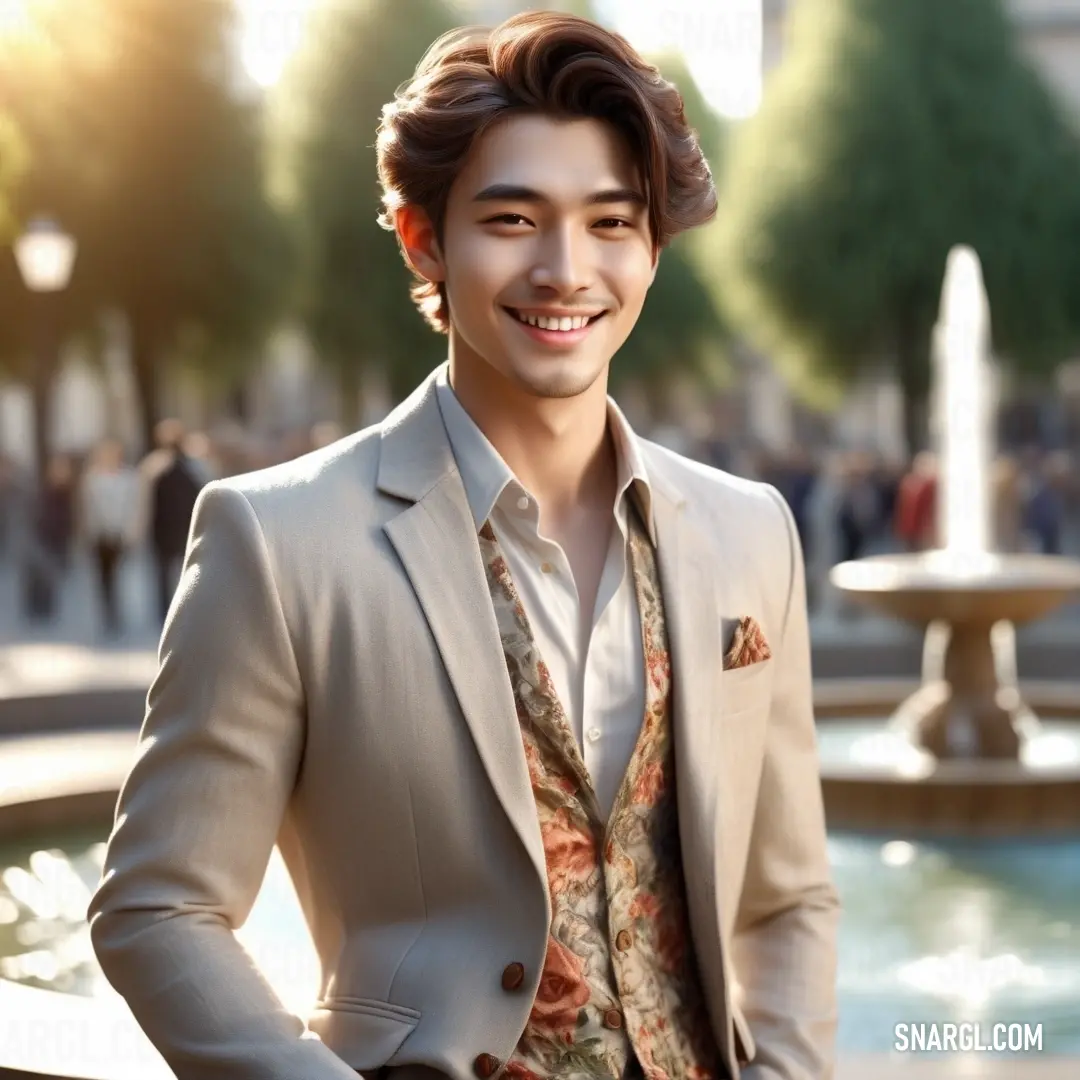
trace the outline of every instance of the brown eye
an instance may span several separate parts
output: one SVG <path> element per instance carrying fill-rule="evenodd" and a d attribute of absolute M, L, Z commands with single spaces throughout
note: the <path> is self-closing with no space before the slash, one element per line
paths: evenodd
<path fill-rule="evenodd" d="M 526 224 L 529 222 L 522 215 L 513 213 L 500 214 L 486 220 L 484 223 L 498 223 L 510 225 Z"/>

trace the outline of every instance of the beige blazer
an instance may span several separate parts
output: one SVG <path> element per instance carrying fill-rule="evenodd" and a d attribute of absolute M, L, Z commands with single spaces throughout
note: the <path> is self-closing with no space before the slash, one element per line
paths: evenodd
<path fill-rule="evenodd" d="M 109 981 L 180 1080 L 354 1080 L 383 1066 L 427 1066 L 456 1080 L 472 1077 L 482 1053 L 504 1061 L 523 1031 L 544 962 L 550 913 L 544 854 L 502 649 L 465 493 L 439 415 L 432 376 L 382 423 L 299 460 L 235 479 L 214 482 L 199 497 L 179 589 L 162 640 L 136 760 L 121 791 L 103 877 L 89 909 L 93 947 Z M 672 651 L 680 824 L 692 930 L 715 1033 L 733 1075 L 747 1080 L 826 1080 L 832 1073 L 837 902 L 829 877 L 812 710 L 804 573 L 792 518 L 774 489 L 721 473 L 645 441 Z M 297 889 L 322 965 L 320 1000 L 304 1021 L 286 1011 L 232 932 L 246 921 L 276 841 Z M 752 614 L 764 628 L 773 657 L 749 667 L 723 672 L 721 663 L 735 620 Z M 502 989 L 502 973 L 513 962 L 525 966 L 525 982 L 513 992 Z M 432 1075 L 424 1068 L 398 1068 L 394 1080 Z"/>

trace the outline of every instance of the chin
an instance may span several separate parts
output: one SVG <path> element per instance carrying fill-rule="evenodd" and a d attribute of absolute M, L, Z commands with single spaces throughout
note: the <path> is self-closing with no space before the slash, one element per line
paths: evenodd
<path fill-rule="evenodd" d="M 575 397 L 587 391 L 602 376 L 605 366 L 594 359 L 571 357 L 512 357 L 505 372 L 511 381 L 532 396 L 544 398 L 563 399 Z"/>

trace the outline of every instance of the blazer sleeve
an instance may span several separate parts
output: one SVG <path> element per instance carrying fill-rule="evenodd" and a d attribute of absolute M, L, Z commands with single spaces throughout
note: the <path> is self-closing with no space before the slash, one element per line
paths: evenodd
<path fill-rule="evenodd" d="M 771 487 L 767 490 L 780 511 L 783 549 L 788 554 L 789 578 L 760 785 L 743 891 L 735 922 L 732 953 L 742 990 L 742 1006 L 756 1049 L 752 1062 L 742 1070 L 742 1080 L 829 1080 L 833 1076 L 837 1019 L 836 982 L 837 936 L 840 906 L 829 868 L 812 691 L 810 640 L 802 549 L 792 513 L 781 495 Z"/>
<path fill-rule="evenodd" d="M 101 881 L 88 909 L 92 945 L 108 981 L 124 999 L 147 1036 L 180 1080 L 355 1080 L 358 1075 L 285 1009 L 233 932 L 245 922 L 259 891 L 297 773 L 304 741 L 303 688 L 270 565 L 268 549 L 253 508 L 241 491 L 215 483 L 199 494 L 178 592 L 161 640 L 158 672 L 150 689 L 135 760 L 121 790 Z"/>

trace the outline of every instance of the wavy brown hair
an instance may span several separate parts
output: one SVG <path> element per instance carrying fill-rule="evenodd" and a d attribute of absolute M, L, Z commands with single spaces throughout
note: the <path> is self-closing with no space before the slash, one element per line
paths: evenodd
<path fill-rule="evenodd" d="M 651 233 L 657 251 L 682 231 L 707 223 L 715 215 L 717 202 L 713 178 L 694 131 L 687 123 L 681 93 L 653 66 L 645 62 L 623 37 L 580 17 L 549 11 L 532 11 L 512 17 L 493 29 L 464 28 L 444 34 L 429 48 L 413 75 L 383 109 L 377 139 L 378 174 L 383 193 L 380 225 L 393 231 L 395 210 L 410 204 L 425 210 L 441 245 L 449 191 L 473 144 L 497 121 L 513 113 L 538 113 L 559 118 L 592 118 L 608 122 L 627 140 L 638 161 L 646 188 Z M 449 309 L 444 285 L 417 277 L 410 293 L 428 323 L 441 334 L 449 331 Z"/>

